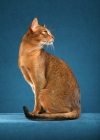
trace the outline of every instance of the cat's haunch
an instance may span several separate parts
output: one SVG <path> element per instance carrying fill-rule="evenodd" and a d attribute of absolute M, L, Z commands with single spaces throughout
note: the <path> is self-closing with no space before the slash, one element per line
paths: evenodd
<path fill-rule="evenodd" d="M 33 111 L 31 112 L 28 111 L 27 107 L 23 107 L 25 115 L 28 119 L 35 120 L 60 120 L 75 119 L 79 117 L 81 112 L 80 97 L 80 90 L 78 84 L 74 75 L 72 71 L 68 65 L 65 62 L 58 58 L 50 54 L 43 49 L 44 46 L 53 44 L 54 38 L 54 37 L 48 29 L 44 26 L 39 26 L 37 18 L 35 18 L 29 28 L 27 32 L 22 39 L 20 46 L 18 61 L 18 64 L 21 71 L 25 79 L 31 87 L 34 93 L 34 97 L 35 103 Z"/>

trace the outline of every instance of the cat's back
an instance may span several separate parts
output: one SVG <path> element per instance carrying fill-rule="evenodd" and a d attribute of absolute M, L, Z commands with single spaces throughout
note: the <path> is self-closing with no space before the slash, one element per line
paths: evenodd
<path fill-rule="evenodd" d="M 45 52 L 45 54 L 46 60 L 45 58 L 47 67 L 48 70 L 52 70 L 52 72 L 55 71 L 57 73 L 58 70 L 60 73 L 65 73 L 63 72 L 68 73 L 74 73 L 72 71 L 66 62 L 65 62 L 61 59 L 47 52 Z"/>
<path fill-rule="evenodd" d="M 74 75 L 71 69 L 66 62 L 65 62 L 59 58 L 55 56 L 54 56 L 51 54 L 47 52 L 45 52 L 46 68 L 46 76 L 50 82 L 52 81 L 54 85 L 57 83 L 57 85 L 61 86 L 62 84 L 62 86 L 67 85 L 69 85 L 70 88 L 78 87 L 78 84 Z"/>

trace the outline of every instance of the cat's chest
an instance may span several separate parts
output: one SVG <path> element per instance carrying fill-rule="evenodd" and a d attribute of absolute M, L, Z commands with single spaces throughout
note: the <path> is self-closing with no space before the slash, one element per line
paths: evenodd
<path fill-rule="evenodd" d="M 24 76 L 24 77 L 28 77 L 29 81 L 28 79 L 28 83 L 32 86 L 30 87 L 34 87 L 35 90 L 35 85 L 36 83 L 40 83 L 40 81 L 46 82 L 45 81 L 45 58 L 43 56 L 39 55 L 38 57 L 33 57 L 35 56 L 28 57 L 24 55 L 25 56 L 19 56 L 19 66 L 22 71 L 22 72 Z"/>
<path fill-rule="evenodd" d="M 39 79 L 43 80 L 45 76 L 45 61 L 44 57 L 41 56 L 28 58 L 24 56 L 23 55 L 20 59 L 19 57 L 20 68 L 23 67 L 27 70 L 29 74 L 33 76 L 33 79 L 37 79 L 38 82 L 38 78 Z"/>

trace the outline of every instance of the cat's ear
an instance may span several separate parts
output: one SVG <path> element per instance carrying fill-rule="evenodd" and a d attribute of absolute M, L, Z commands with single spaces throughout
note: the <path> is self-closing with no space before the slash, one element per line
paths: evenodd
<path fill-rule="evenodd" d="M 32 21 L 31 28 L 33 32 L 34 32 L 36 28 L 38 25 L 38 19 L 36 18 Z"/>
<path fill-rule="evenodd" d="M 41 26 L 46 27 L 46 25 L 44 24 Z"/>

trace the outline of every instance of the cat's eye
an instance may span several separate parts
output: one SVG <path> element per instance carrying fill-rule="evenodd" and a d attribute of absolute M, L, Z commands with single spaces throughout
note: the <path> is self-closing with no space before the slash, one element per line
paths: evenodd
<path fill-rule="evenodd" d="M 42 33 L 46 35 L 47 34 L 48 34 L 46 30 L 45 29 Z"/>

